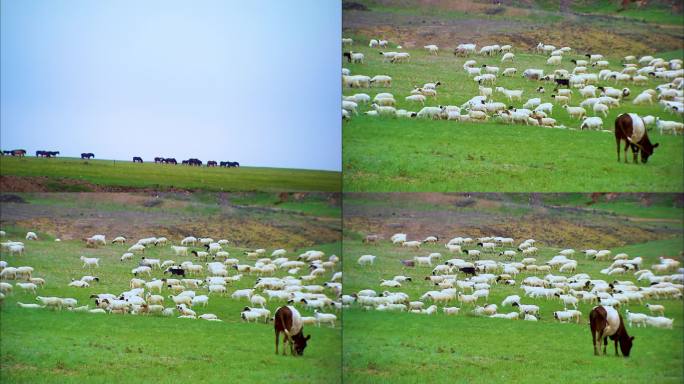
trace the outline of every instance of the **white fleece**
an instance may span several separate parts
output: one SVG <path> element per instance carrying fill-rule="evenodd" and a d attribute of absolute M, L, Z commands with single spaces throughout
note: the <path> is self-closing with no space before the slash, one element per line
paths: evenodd
<path fill-rule="evenodd" d="M 303 325 L 302 318 L 300 314 L 296 308 L 292 306 L 288 306 L 292 313 L 292 326 L 289 332 L 290 332 L 291 335 L 296 335 L 300 333 L 302 329 Z"/>
<path fill-rule="evenodd" d="M 632 124 L 633 132 L 629 140 L 633 143 L 637 143 L 643 138 L 645 131 L 645 126 L 642 119 L 638 115 L 633 113 L 628 113 L 632 120 Z"/>

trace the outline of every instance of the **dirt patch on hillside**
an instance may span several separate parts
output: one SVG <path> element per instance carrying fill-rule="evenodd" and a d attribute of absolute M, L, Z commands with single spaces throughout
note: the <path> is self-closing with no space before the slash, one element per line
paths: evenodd
<path fill-rule="evenodd" d="M 356 204 L 351 200 L 345 204 L 344 217 L 345 237 L 351 237 L 368 234 L 379 234 L 386 239 L 398 232 L 406 233 L 414 240 L 419 240 L 431 235 L 446 239 L 456 236 L 480 237 L 485 236 L 508 236 L 518 239 L 534 238 L 547 246 L 584 248 L 589 247 L 607 248 L 667 238 L 680 234 L 681 230 L 676 224 L 682 221 L 662 220 L 627 220 L 610 213 L 582 208 L 535 205 L 519 213 L 500 208 L 515 208 L 515 205 L 508 205 L 503 201 L 493 199 L 469 197 L 476 202 L 464 210 L 456 210 L 448 209 L 459 196 L 447 195 L 432 198 L 433 202 L 443 198 L 444 209 L 425 209 L 424 205 L 427 200 L 413 196 L 416 207 L 405 206 L 401 203 L 415 194 L 389 194 L 384 197 L 393 202 L 399 200 L 397 207 L 393 204 L 378 205 Z M 661 225 L 668 222 L 674 225 Z"/>
<path fill-rule="evenodd" d="M 490 19 L 485 16 L 491 7 L 484 4 L 475 4 L 468 2 L 454 2 L 437 1 L 426 4 L 446 10 L 472 13 L 472 17 L 455 19 L 441 16 L 408 14 L 376 11 L 343 11 L 343 35 L 354 34 L 370 37 L 387 39 L 393 44 L 398 44 L 406 48 L 414 48 L 429 44 L 436 44 L 446 51 L 453 49 L 459 43 L 473 42 L 480 46 L 490 44 L 513 44 L 518 50 L 530 50 L 541 41 L 559 46 L 569 46 L 581 53 L 588 52 L 645 54 L 681 48 L 684 31 L 683 26 L 654 25 L 611 16 L 598 15 L 564 14 L 561 22 L 547 23 L 543 14 L 530 17 L 531 10 L 516 8 L 505 8 L 506 19 Z"/>
<path fill-rule="evenodd" d="M 245 247 L 265 246 L 273 244 L 289 248 L 299 248 L 341 240 L 340 219 L 322 218 L 290 213 L 282 210 L 273 211 L 249 207 L 231 206 L 221 206 L 217 213 L 194 214 L 191 209 L 186 209 L 190 203 L 181 199 L 169 198 L 152 194 L 110 193 L 76 193 L 67 195 L 73 198 L 76 206 L 63 206 L 56 204 L 3 203 L 0 210 L 0 226 L 15 226 L 32 230 L 65 240 L 76 240 L 100 233 L 112 238 L 121 235 L 134 239 L 152 236 L 165 236 L 173 240 L 190 235 L 228 239 L 238 246 Z M 130 210 L 109 210 L 96 207 L 100 201 L 131 206 Z M 160 209 L 150 211 L 141 208 L 149 205 L 150 201 L 159 201 Z"/>
<path fill-rule="evenodd" d="M 146 188 L 127 186 L 115 186 L 95 184 L 84 180 L 65 178 L 52 178 L 44 176 L 18 176 L 4 175 L 0 177 L 0 191 L 5 192 L 153 192 L 162 190 L 168 192 L 192 192 L 195 190 L 170 187 L 150 188 Z"/>

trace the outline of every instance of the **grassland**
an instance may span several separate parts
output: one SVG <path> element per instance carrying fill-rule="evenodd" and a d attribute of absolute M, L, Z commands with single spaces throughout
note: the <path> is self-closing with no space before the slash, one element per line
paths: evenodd
<path fill-rule="evenodd" d="M 212 294 L 206 308 L 194 308 L 198 314 L 215 313 L 223 323 L 153 316 L 107 315 L 22 309 L 16 302 L 35 303 L 35 295 L 21 293 L 17 286 L 0 307 L 0 369 L 2 382 L 31 383 L 109 383 L 114 381 L 175 383 L 181 380 L 213 383 L 242 382 L 340 383 L 341 345 L 340 323 L 335 328 L 306 326 L 304 331 L 312 337 L 304 356 L 297 358 L 274 355 L 273 323 L 242 323 L 239 312 L 249 303 L 228 297 L 235 289 L 252 288 L 257 276 L 245 275 L 241 280 L 230 285 L 227 298 Z M 167 225 L 175 230 L 182 228 L 181 223 L 156 224 L 146 215 L 158 215 L 160 208 L 148 208 L 131 203 L 128 216 L 121 216 L 120 201 L 93 213 L 95 206 L 88 202 L 80 206 L 62 204 L 69 194 L 53 197 L 44 195 L 26 195 L 25 211 L 33 205 L 46 216 L 54 217 L 51 230 L 38 232 L 40 241 L 27 242 L 26 256 L 11 256 L 3 252 L 0 257 L 11 265 L 29 265 L 35 268 L 34 276 L 46 278 L 47 286 L 38 290 L 38 295 L 76 298 L 80 304 L 94 306 L 89 294 L 109 292 L 115 294 L 129 289 L 132 268 L 137 266 L 139 255 L 134 261 L 120 262 L 119 258 L 129 246 L 108 245 L 98 249 L 86 249 L 80 241 L 68 240 L 54 241 L 55 232 L 65 234 L 75 230 L 99 232 L 111 227 L 111 217 L 124 222 L 115 228 L 127 229 L 129 234 L 139 230 L 147 235 L 155 233 L 159 225 Z M 238 222 L 254 231 L 251 238 L 245 238 L 237 224 L 219 233 L 213 223 L 221 218 L 212 211 L 199 210 L 191 217 L 182 206 L 176 207 L 181 218 L 217 237 L 238 238 L 240 244 L 259 244 L 259 238 L 273 239 L 267 228 L 287 222 L 286 215 L 302 220 L 308 218 L 292 211 L 261 211 L 255 203 L 250 209 L 256 212 L 249 215 L 236 211 Z M 29 228 L 9 225 L 14 219 L 16 207 L 6 211 L 3 203 L 3 230 L 7 231 L 6 239 L 20 240 Z M 144 255 L 149 258 L 173 259 L 181 263 L 168 246 L 148 249 Z M 98 276 L 101 281 L 83 289 L 66 286 L 71 280 L 88 274 Z M 340 254 L 340 242 L 332 242 L 304 248 L 324 250 L 327 255 Z M 99 269 L 83 270 L 79 255 L 101 258 Z M 232 244 L 225 249 L 244 263 L 254 263 L 244 258 L 244 245 Z M 196 207 L 203 207 L 201 201 L 208 199 L 206 195 L 190 202 Z M 283 303 L 270 301 L 267 306 L 272 312 Z M 46 220 L 25 218 L 23 222 L 39 224 Z M 90 221 L 90 215 L 99 216 L 100 227 Z M 247 218 L 262 222 L 262 227 L 254 227 Z M 279 244 L 261 242 L 270 251 Z M 287 247 L 291 256 L 304 250 Z M 153 277 L 163 278 L 161 271 L 154 270 Z M 308 221 L 322 225 L 316 216 Z M 308 224 L 308 231 L 314 233 L 314 224 Z M 303 230 L 291 223 L 293 231 Z M 302 310 L 303 315 L 312 315 L 310 311 Z M 172 236 L 171 241 L 177 244 L 179 239 Z M 117 234 L 104 232 L 111 238 Z M 197 294 L 207 294 L 201 288 Z M 172 203 L 163 209 L 169 211 Z M 166 306 L 172 306 L 167 298 Z"/>
<path fill-rule="evenodd" d="M 661 135 L 654 128 L 648 133 L 652 141 L 661 143 L 647 165 L 617 163 L 615 138 L 612 133 L 601 131 L 578 131 L 580 122 L 572 118 L 556 104 L 551 116 L 568 129 L 560 129 L 504 124 L 493 119 L 485 123 L 466 123 L 367 116 L 362 113 L 370 109 L 370 105 L 360 105 L 360 115 L 343 124 L 343 187 L 346 192 L 417 191 L 575 192 L 582 191 L 682 191 L 684 163 L 681 154 L 684 149 L 682 136 Z M 377 50 L 368 48 L 363 37 L 353 35 L 356 44 L 350 49 L 366 54 L 365 64 L 343 63 L 352 73 L 372 76 L 382 74 L 392 76 L 392 88 L 353 89 L 343 88 L 343 95 L 366 92 L 372 97 L 379 92 L 392 92 L 397 100 L 397 109 L 419 111 L 422 105 L 405 101 L 411 89 L 427 82 L 441 81 L 436 98 L 428 98 L 426 105 L 460 105 L 479 93 L 477 84 L 463 71 L 462 66 L 466 59 L 454 57 L 450 52 L 441 52 L 439 56 L 431 56 L 422 50 L 410 49 L 411 62 L 403 64 L 383 63 Z M 516 51 L 515 63 L 502 64 L 499 57 L 486 58 L 479 56 L 472 57 L 481 65 L 518 68 L 518 75 L 511 77 L 499 77 L 497 85 L 510 89 L 524 89 L 523 101 L 509 103 L 501 94 L 495 93 L 494 99 L 520 108 L 528 98 L 540 97 L 543 102 L 552 102 L 552 84 L 527 81 L 519 75 L 525 68 L 542 68 L 547 72 L 558 68 L 545 65 L 546 56 Z M 667 120 L 682 120 L 657 105 L 636 106 L 631 103 L 633 96 L 648 88 L 653 88 L 660 83 L 650 79 L 647 85 L 617 84 L 612 81 L 601 83 L 619 88 L 627 86 L 633 94 L 603 118 L 604 130 L 610 131 L 616 116 L 626 112 L 657 116 Z M 573 70 L 572 58 L 582 58 L 583 52 L 576 52 L 563 59 L 562 69 Z M 610 57 L 610 69 L 619 70 L 621 66 L 619 58 Z M 570 105 L 578 105 L 581 99 L 576 90 Z M 540 85 L 546 86 L 547 92 L 539 95 L 535 90 Z M 667 54 L 682 57 L 682 50 Z"/>
<path fill-rule="evenodd" d="M 679 383 L 683 376 L 684 309 L 681 300 L 659 300 L 666 308 L 666 315 L 674 320 L 674 330 L 628 327 L 628 332 L 636 338 L 630 359 L 614 358 L 611 344 L 607 357 L 594 357 L 587 318 L 592 305 L 584 303 L 578 306 L 583 315 L 580 324 L 561 324 L 554 321 L 552 311 L 563 310 L 563 305 L 555 300 L 523 298 L 523 303 L 540 306 L 541 319 L 536 323 L 477 317 L 471 314 L 472 305 L 449 304 L 462 308 L 458 316 L 445 316 L 440 310 L 433 316 L 405 313 L 366 311 L 354 305 L 344 313 L 343 352 L 344 380 L 356 383 L 414 383 L 426 381 L 467 383 L 510 382 L 522 383 L 545 382 L 576 382 L 599 383 L 607 380 L 628 383 L 656 382 L 661 383 Z M 376 209 L 369 213 L 369 223 L 345 220 L 344 255 L 345 293 L 349 294 L 364 289 L 384 290 L 406 292 L 413 301 L 427 291 L 436 288 L 424 280 L 431 268 L 403 268 L 398 260 L 440 251 L 445 259 L 459 256 L 446 254 L 443 245 L 425 246 L 417 252 L 394 246 L 384 239 L 379 246 L 361 245 L 361 233 L 380 233 L 387 239 L 391 233 L 405 231 L 412 240 L 431 233 L 446 236 L 442 227 L 450 228 L 454 221 L 481 223 L 480 228 L 484 233 L 506 235 L 499 230 L 506 226 L 518 241 L 534 220 L 530 213 L 512 215 L 492 202 L 487 203 L 493 208 L 474 211 L 469 208 L 455 209 L 444 216 L 423 210 L 426 205 L 439 205 L 436 197 L 417 197 L 413 210 L 399 196 L 400 206 L 392 209 L 394 197 L 385 197 L 385 214 L 376 207 L 384 203 L 375 201 Z M 673 214 L 667 214 L 660 225 L 671 228 L 669 233 L 655 234 L 652 214 L 630 213 L 632 218 L 648 218 L 648 225 L 616 216 L 606 222 L 606 214 L 620 214 L 624 209 L 603 201 L 597 210 L 562 212 L 549 208 L 560 203 L 563 197 L 555 196 L 543 205 L 529 210 L 555 218 L 562 216 L 583 221 L 587 229 L 600 231 L 605 236 L 583 246 L 600 248 L 615 241 L 611 234 L 622 232 L 618 237 L 625 245 L 608 247 L 615 253 L 623 252 L 644 258 L 645 268 L 657 262 L 660 255 L 681 259 L 680 253 L 684 248 L 684 238 L 681 234 L 682 220 L 672 222 Z M 537 256 L 538 264 L 549 259 L 567 244 L 581 243 L 583 234 L 572 228 L 551 228 L 541 223 L 535 228 L 538 234 L 548 240 L 541 242 L 541 253 Z M 508 295 L 524 295 L 518 287 L 495 285 L 486 302 L 499 304 L 499 314 L 515 310 L 511 307 L 501 308 L 500 303 Z M 575 256 L 579 263 L 577 273 L 587 273 L 594 278 L 610 279 L 599 272 L 611 263 L 586 260 L 582 254 Z M 379 287 L 380 279 L 389 279 L 397 275 L 411 276 L 414 280 L 397 289 Z M 630 242 L 628 226 L 649 234 L 650 239 L 638 243 Z M 374 266 L 362 267 L 353 261 L 364 253 L 378 256 Z M 345 199 L 345 207 L 354 207 L 357 200 L 364 204 L 363 193 Z M 432 221 L 419 232 L 406 230 L 415 221 Z M 498 218 L 499 227 L 483 219 L 484 210 Z M 644 305 L 632 304 L 627 307 L 630 311 L 648 313 Z M 464 230 L 448 236 L 476 234 Z M 531 275 L 524 273 L 515 277 L 518 282 Z M 619 280 L 636 280 L 630 275 L 624 275 Z M 666 209 L 663 203 L 657 204 L 662 212 Z M 618 203 L 631 206 L 629 199 Z M 681 208 L 669 208 L 680 214 Z M 498 256 L 486 256 L 501 262 Z M 624 224 L 620 230 L 616 221 Z"/>
<path fill-rule="evenodd" d="M 79 159 L 65 158 L 49 159 L 1 157 L 0 162 L 0 175 L 36 178 L 30 181 L 36 186 L 30 191 L 46 191 L 63 192 L 142 189 L 169 190 L 236 191 L 319 191 L 328 192 L 340 190 L 341 177 L 339 172 L 293 169 L 247 167 L 233 168 L 218 168 L 177 166 L 149 163 L 137 164 L 126 161 L 96 160 L 83 161 Z M 10 187 L 3 186 L 3 191 L 16 190 Z"/>

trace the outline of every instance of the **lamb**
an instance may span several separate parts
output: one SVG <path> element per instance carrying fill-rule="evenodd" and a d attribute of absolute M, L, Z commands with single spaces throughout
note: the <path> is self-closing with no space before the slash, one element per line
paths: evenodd
<path fill-rule="evenodd" d="M 134 253 L 134 254 L 140 252 L 140 253 L 144 253 L 145 249 L 145 246 L 141 244 L 134 244 L 134 245 L 130 247 L 127 251 L 127 252 Z"/>
<path fill-rule="evenodd" d="M 544 71 L 540 69 L 526 69 L 521 76 L 526 78 L 529 80 L 540 80 L 544 75 Z"/>
<path fill-rule="evenodd" d="M 317 310 L 314 311 L 314 316 L 316 319 L 317 326 L 320 327 L 321 323 L 326 323 L 330 324 L 331 328 L 335 326 L 335 322 L 337 319 L 336 315 L 332 314 L 324 313 L 322 313 Z"/>
<path fill-rule="evenodd" d="M 394 107 L 386 106 L 381 106 L 375 103 L 370 106 L 374 109 L 374 111 L 370 111 L 366 113 L 372 112 L 376 112 L 376 115 L 385 116 L 390 116 L 394 117 L 397 115 L 397 111 Z"/>
<path fill-rule="evenodd" d="M 502 71 L 502 76 L 512 76 L 516 74 L 518 69 L 510 67 L 509 68 L 505 68 L 503 72 Z"/>
<path fill-rule="evenodd" d="M 387 87 L 391 87 L 392 79 L 390 76 L 384 75 L 376 75 L 370 79 L 371 87 L 374 83 L 378 86 Z"/>
<path fill-rule="evenodd" d="M 86 288 L 90 286 L 88 282 L 79 280 L 72 280 L 71 283 L 68 284 L 68 286 L 73 287 L 82 288 Z"/>
<path fill-rule="evenodd" d="M 632 102 L 635 105 L 647 104 L 646 103 L 653 105 L 653 97 L 650 93 L 644 92 L 641 93 L 634 98 Z"/>
<path fill-rule="evenodd" d="M 179 305 L 184 304 L 188 306 L 192 306 L 192 296 L 180 294 L 175 296 L 173 295 L 169 295 L 169 298 L 171 298 L 175 305 Z"/>
<path fill-rule="evenodd" d="M 530 98 L 523 106 L 523 108 L 532 109 L 536 107 L 541 104 L 541 99 L 539 98 Z"/>
<path fill-rule="evenodd" d="M 36 233 L 34 232 L 27 232 L 26 237 L 25 235 L 26 240 L 38 240 L 38 237 Z"/>
<path fill-rule="evenodd" d="M 543 103 L 539 105 L 534 109 L 534 112 L 538 112 L 536 113 L 542 112 L 550 114 L 552 113 L 553 105 L 554 104 L 548 103 Z"/>
<path fill-rule="evenodd" d="M 434 45 L 435 44 L 432 44 L 424 46 L 424 49 L 426 49 L 430 55 L 431 54 L 437 55 L 439 50 L 438 46 Z"/>
<path fill-rule="evenodd" d="M 61 309 L 64 303 L 63 304 L 63 299 L 56 297 L 44 297 L 38 296 L 37 295 L 36 300 L 40 301 L 43 305 L 49 308 L 54 308 Z"/>
<path fill-rule="evenodd" d="M 425 103 L 426 98 L 425 96 L 420 94 L 415 94 L 417 95 L 411 95 L 406 97 L 405 100 L 408 101 L 414 102 L 418 102 L 424 105 Z"/>
<path fill-rule="evenodd" d="M 118 236 L 110 243 L 115 244 L 125 244 L 127 240 L 126 238 L 122 236 Z"/>
<path fill-rule="evenodd" d="M 231 298 L 236 299 L 244 298 L 249 299 L 252 295 L 254 291 L 253 289 L 243 289 L 239 290 L 236 290 L 231 296 Z"/>
<path fill-rule="evenodd" d="M 484 70 L 486 74 L 494 74 L 494 75 L 498 74 L 498 73 L 500 69 L 499 67 L 489 66 L 485 64 L 483 64 L 482 67 Z"/>
<path fill-rule="evenodd" d="M 84 256 L 80 256 L 80 260 L 83 261 L 83 268 L 95 266 L 95 267 L 99 267 L 99 258 L 87 258 Z"/>
<path fill-rule="evenodd" d="M 367 264 L 373 265 L 376 258 L 376 256 L 372 255 L 362 255 L 357 261 L 359 265 L 369 265 Z"/>
<path fill-rule="evenodd" d="M 511 306 L 518 307 L 520 313 L 523 314 L 538 314 L 540 308 L 536 305 L 528 305 L 520 304 L 519 302 L 515 302 L 511 304 L 513 305 Z"/>
<path fill-rule="evenodd" d="M 390 61 L 391 63 L 406 62 L 408 62 L 410 59 L 410 54 L 407 52 L 398 52 Z"/>
<path fill-rule="evenodd" d="M 502 63 L 508 61 L 513 62 L 515 57 L 516 56 L 512 53 L 508 52 L 503 55 L 501 61 Z"/>
<path fill-rule="evenodd" d="M 25 283 L 20 282 L 16 283 L 16 286 L 20 288 L 24 291 L 27 292 L 31 292 L 32 294 L 36 294 L 37 285 L 33 283 Z"/>
<path fill-rule="evenodd" d="M 505 89 L 502 87 L 496 87 L 496 91 L 501 93 L 505 95 L 509 100 L 510 101 L 517 100 L 521 100 L 522 94 L 523 94 L 523 90 L 509 90 Z"/>
<path fill-rule="evenodd" d="M 140 266 L 131 270 L 131 273 L 137 276 L 140 274 L 146 274 L 151 277 L 151 268 L 147 266 Z"/>
<path fill-rule="evenodd" d="M 464 295 L 460 293 L 458 293 L 457 300 L 463 304 L 472 304 L 476 303 L 479 297 L 474 295 Z"/>
<path fill-rule="evenodd" d="M 593 107 L 594 114 L 596 115 L 599 113 L 603 114 L 605 118 L 606 117 L 607 117 L 609 109 L 609 107 L 604 104 L 599 103 L 595 103 Z"/>
<path fill-rule="evenodd" d="M 670 131 L 676 134 L 678 132 L 684 132 L 684 124 L 680 122 L 673 121 L 669 121 L 661 120 L 658 116 L 655 120 L 656 126 L 662 135 L 665 131 Z"/>
<path fill-rule="evenodd" d="M 646 323 L 651 326 L 659 328 L 673 329 L 673 323 L 674 319 L 670 319 L 662 316 L 658 317 L 647 316 Z"/>
<path fill-rule="evenodd" d="M 428 266 L 432 267 L 432 258 L 429 256 L 425 257 L 415 256 L 413 260 L 417 266 Z"/>
<path fill-rule="evenodd" d="M 131 260 L 133 258 L 134 254 L 132 253 L 125 253 L 121 256 L 120 261 Z"/>
<path fill-rule="evenodd" d="M 456 315 L 460 312 L 460 308 L 456 307 L 443 307 L 443 313 L 446 315 Z"/>
<path fill-rule="evenodd" d="M 664 311 L 665 309 L 663 305 L 657 305 L 649 304 L 647 303 L 646 305 L 649 310 L 652 314 L 659 314 L 660 316 L 664 316 Z"/>
<path fill-rule="evenodd" d="M 364 56 L 363 53 L 362 53 L 350 51 L 344 53 L 345 58 L 347 56 L 348 62 L 353 63 L 358 63 L 363 64 L 364 60 Z"/>
<path fill-rule="evenodd" d="M 563 56 L 551 56 L 546 62 L 547 65 L 554 65 L 556 66 L 561 65 L 562 57 Z"/>
<path fill-rule="evenodd" d="M 567 105 L 563 105 L 563 107 L 571 117 L 580 119 L 585 116 L 586 116 L 586 111 L 584 108 L 580 107 L 572 107 Z"/>
<path fill-rule="evenodd" d="M 494 84 L 496 81 L 496 75 L 489 73 L 474 77 L 474 81 L 478 82 L 478 84 Z"/>
<path fill-rule="evenodd" d="M 417 117 L 420 118 L 424 118 L 439 119 L 442 112 L 442 110 L 438 107 L 424 107 L 417 113 Z"/>
<path fill-rule="evenodd" d="M 638 327 L 641 325 L 645 326 L 646 325 L 648 316 L 644 314 L 638 313 L 633 313 L 628 310 L 626 310 L 626 315 L 629 326 L 632 327 L 634 323 Z"/>

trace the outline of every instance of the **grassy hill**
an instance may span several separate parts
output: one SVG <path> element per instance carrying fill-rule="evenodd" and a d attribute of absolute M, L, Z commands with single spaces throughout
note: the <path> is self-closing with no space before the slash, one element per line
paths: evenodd
<path fill-rule="evenodd" d="M 660 135 L 654 128 L 648 133 L 652 141 L 661 143 L 647 165 L 627 165 L 617 162 L 615 138 L 611 132 L 572 130 L 579 128 L 580 121 L 572 118 L 558 105 L 554 106 L 551 116 L 567 129 L 559 129 L 505 124 L 492 119 L 485 123 L 466 123 L 368 116 L 364 114 L 371 106 L 362 104 L 358 115 L 343 124 L 343 174 L 345 191 L 493 191 L 501 192 L 648 191 L 681 191 L 684 184 L 682 152 L 684 148 L 682 136 Z M 395 96 L 397 109 L 420 111 L 422 105 L 404 100 L 413 88 L 428 82 L 441 81 L 436 98 L 429 97 L 426 106 L 461 105 L 479 93 L 478 86 L 461 67 L 466 60 L 475 59 L 478 66 L 516 67 L 519 73 L 512 77 L 498 77 L 496 86 L 524 90 L 522 101 L 510 101 L 496 91 L 492 99 L 520 108 L 530 98 L 540 97 L 543 102 L 552 102 L 553 84 L 522 79 L 521 73 L 528 68 L 542 68 L 548 73 L 558 68 L 572 71 L 574 66 L 569 59 L 583 57 L 584 52 L 575 51 L 564 57 L 561 67 L 546 66 L 547 57 L 514 49 L 516 55 L 514 63 L 500 63 L 501 57 L 483 57 L 478 55 L 468 58 L 455 57 L 445 46 L 438 56 L 429 55 L 422 49 L 407 49 L 411 56 L 410 63 L 401 64 L 383 63 L 377 49 L 368 49 L 365 37 L 350 35 L 356 40 L 352 50 L 364 53 L 366 58 L 363 64 L 343 63 L 354 74 L 373 75 L 388 75 L 392 77 L 392 87 L 343 88 L 343 94 L 367 93 L 372 97 L 379 92 L 390 92 Z M 630 100 L 644 89 L 653 88 L 663 82 L 651 79 L 643 86 L 602 81 L 599 85 L 630 88 L 632 94 L 604 118 L 604 130 L 612 132 L 614 119 L 621 113 L 630 112 L 661 117 L 666 120 L 682 119 L 657 105 L 635 106 Z M 621 70 L 620 57 L 608 57 L 611 70 Z M 577 106 L 583 100 L 576 89 L 569 105 Z M 667 52 L 663 57 L 681 57 L 682 51 Z M 545 86 L 547 92 L 541 95 L 535 91 L 538 86 Z"/>
<path fill-rule="evenodd" d="M 344 347 L 344 380 L 361 383 L 414 383 L 422 380 L 477 383 L 509 381 L 519 383 L 546 381 L 599 383 L 607 377 L 627 383 L 654 381 L 661 383 L 678 383 L 684 376 L 682 347 L 684 313 L 681 300 L 668 299 L 656 300 L 666 308 L 666 316 L 674 319 L 674 330 L 628 327 L 629 334 L 636 337 L 630 359 L 615 358 L 612 343 L 606 357 L 594 357 L 587 317 L 593 305 L 588 303 L 578 304 L 583 317 L 579 323 L 561 324 L 554 320 L 553 311 L 563 310 L 563 304 L 556 300 L 526 298 L 519 287 L 520 281 L 533 274 L 521 273 L 516 278 L 517 286 L 492 285 L 488 300 L 481 299 L 477 304 L 496 303 L 501 314 L 516 311 L 511 307 L 501 307 L 501 301 L 508 295 L 521 295 L 523 304 L 534 304 L 540 307 L 541 318 L 537 323 L 484 318 L 471 314 L 472 306 L 453 302 L 448 305 L 462 308 L 458 316 L 445 316 L 441 305 L 433 317 L 419 314 L 365 310 L 356 305 L 345 311 L 343 341 Z M 596 209 L 579 207 L 580 196 L 541 195 L 539 205 L 526 207 L 524 195 L 473 195 L 474 205 L 459 204 L 466 199 L 455 194 L 411 194 L 375 196 L 371 194 L 356 194 L 345 201 L 345 212 L 351 212 L 351 217 L 345 220 L 345 294 L 365 289 L 406 293 L 415 301 L 426 291 L 438 288 L 423 279 L 431 273 L 430 267 L 403 268 L 399 261 L 440 251 L 442 260 L 465 257 L 446 252 L 443 243 L 453 236 L 510 235 L 519 242 L 529 236 L 539 240 L 540 254 L 535 257 L 539 266 L 566 247 L 609 249 L 615 254 L 623 252 L 644 258 L 643 267 L 648 268 L 662 256 L 681 258 L 684 240 L 681 234 L 681 209 L 670 206 L 668 214 L 656 215 L 643 213 L 648 209 L 629 211 L 624 207 L 637 205 L 633 198 L 618 199 L 614 208 L 610 202 L 602 201 Z M 637 281 L 631 274 L 614 277 L 599 273 L 613 261 L 589 261 L 581 253 L 574 256 L 578 263 L 577 273 L 587 273 L 594 279 Z M 392 245 L 388 239 L 395 232 L 407 232 L 411 241 L 432 234 L 440 235 L 440 244 L 423 246 L 419 252 Z M 381 279 L 389 279 L 398 274 L 414 279 L 398 288 L 379 287 Z M 367 233 L 378 233 L 384 238 L 379 245 L 362 245 L 360 239 Z M 377 255 L 374 266 L 360 266 L 354 261 L 363 254 Z M 634 303 L 624 307 L 633 312 L 649 313 L 644 305 Z M 659 212 L 668 212 L 666 199 L 652 202 Z M 504 261 L 496 253 L 482 258 Z M 573 276 L 553 270 L 554 275 Z M 635 283 L 641 287 L 649 284 L 642 281 Z"/>
<path fill-rule="evenodd" d="M 0 174 L 3 178 L 2 191 L 109 191 L 147 189 L 164 190 L 241 191 L 319 191 L 328 192 L 340 190 L 341 177 L 340 172 L 294 169 L 244 167 L 227 169 L 202 167 L 176 166 L 150 163 L 136 164 L 128 161 L 94 160 L 85 161 L 71 158 L 60 158 L 52 159 L 0 157 Z"/>
<path fill-rule="evenodd" d="M 229 298 L 236 289 L 251 288 L 258 276 L 245 274 L 241 280 L 229 285 L 226 298 L 211 293 L 208 306 L 193 308 L 198 314 L 213 313 L 224 321 L 220 323 L 171 317 L 94 314 L 19 308 L 16 302 L 35 303 L 35 295 L 24 293 L 16 286 L 0 306 L 0 364 L 3 382 L 32 383 L 108 383 L 115 381 L 175 383 L 181 378 L 210 383 L 240 382 L 333 383 L 340 381 L 341 326 L 305 326 L 305 332 L 312 337 L 304 357 L 275 356 L 273 323 L 242 323 L 239 312 L 250 302 Z M 137 267 L 140 255 L 125 263 L 118 260 L 130 245 L 109 245 L 96 249 L 86 249 L 78 238 L 104 232 L 109 240 L 122 233 L 132 238 L 155 235 L 167 235 L 173 244 L 179 244 L 181 234 L 199 233 L 232 240 L 225 250 L 242 263 L 254 264 L 242 253 L 248 249 L 285 247 L 292 258 L 307 249 L 319 249 L 329 255 L 340 254 L 340 241 L 316 242 L 310 238 L 324 232 L 326 241 L 331 239 L 331 217 L 313 215 L 317 210 L 325 213 L 312 198 L 313 208 L 300 208 L 308 203 L 303 201 L 286 209 L 275 209 L 257 201 L 264 198 L 237 195 L 236 199 L 255 199 L 249 204 L 209 207 L 217 205 L 210 194 L 194 195 L 189 199 L 162 197 L 163 203 L 153 207 L 143 205 L 151 199 L 144 194 L 89 194 L 76 199 L 74 194 L 39 194 L 21 195 L 28 203 L 2 203 L 2 229 L 8 233 L 2 240 L 22 240 L 27 230 L 37 230 L 40 240 L 27 242 L 25 256 L 10 256 L 3 250 L 0 257 L 12 266 L 28 265 L 35 268 L 34 276 L 45 278 L 47 286 L 38 289 L 38 295 L 76 298 L 80 305 L 94 306 L 90 294 L 107 292 L 116 294 L 129 289 L 132 268 Z M 169 246 L 146 249 L 145 258 L 172 259 L 179 263 L 194 257 L 175 257 Z M 100 280 L 87 288 L 67 287 L 69 281 L 85 275 L 99 276 Z M 81 268 L 80 255 L 100 258 L 100 268 L 89 270 Z M 265 307 L 273 311 L 285 302 L 269 301 Z M 172 306 L 168 290 L 164 290 L 165 307 Z M 165 276 L 156 268 L 151 276 L 159 279 Z M 199 294 L 207 294 L 206 287 L 194 290 Z M 303 316 L 312 315 L 311 311 L 301 309 Z M 56 234 L 62 238 L 62 242 L 54 242 Z M 286 271 L 278 271 L 275 276 L 283 276 Z M 312 283 L 322 283 L 328 276 Z"/>

